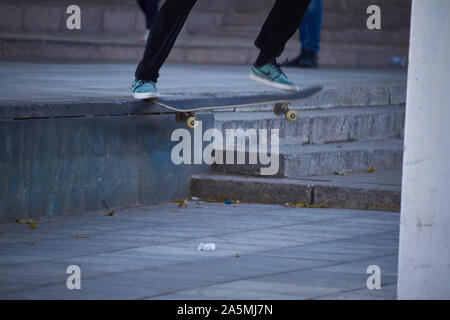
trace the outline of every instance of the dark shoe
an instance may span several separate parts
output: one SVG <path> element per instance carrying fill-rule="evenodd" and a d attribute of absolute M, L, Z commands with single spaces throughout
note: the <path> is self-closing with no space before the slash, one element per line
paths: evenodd
<path fill-rule="evenodd" d="M 312 68 L 319 68 L 318 60 L 318 56 L 315 51 L 311 50 L 303 50 L 300 55 L 295 58 L 294 59 L 287 62 L 286 65 L 288 67 Z"/>

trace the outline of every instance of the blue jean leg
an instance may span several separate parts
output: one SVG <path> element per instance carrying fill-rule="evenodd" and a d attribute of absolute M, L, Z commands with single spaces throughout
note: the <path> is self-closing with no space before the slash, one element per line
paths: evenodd
<path fill-rule="evenodd" d="M 321 35 L 322 19 L 322 15 L 323 9 L 322 0 L 312 0 L 308 7 L 303 19 L 299 27 L 300 40 L 302 45 L 302 50 L 306 49 L 315 51 L 318 55 L 320 48 Z"/>

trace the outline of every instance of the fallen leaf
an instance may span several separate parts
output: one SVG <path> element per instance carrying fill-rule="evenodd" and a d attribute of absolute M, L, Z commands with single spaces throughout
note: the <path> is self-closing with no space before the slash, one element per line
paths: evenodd
<path fill-rule="evenodd" d="M 326 205 L 324 204 L 319 204 L 317 205 L 308 205 L 305 207 L 310 208 L 326 208 Z"/>
<path fill-rule="evenodd" d="M 188 200 L 189 201 L 187 198 L 183 200 L 177 200 L 179 199 L 172 200 L 173 203 L 177 203 L 178 204 L 178 208 L 181 208 L 184 204 L 187 208 L 188 204 Z"/>
<path fill-rule="evenodd" d="M 105 215 L 108 216 L 113 216 L 115 213 L 115 211 L 113 210 L 109 213 Z"/>
<path fill-rule="evenodd" d="M 88 238 L 88 236 L 86 235 L 77 234 L 76 233 L 75 238 Z"/>
<path fill-rule="evenodd" d="M 307 205 L 303 202 L 298 202 L 295 206 L 298 208 L 306 207 Z"/>
<path fill-rule="evenodd" d="M 238 258 L 241 256 L 239 254 L 234 254 L 236 255 L 233 257 Z"/>
<path fill-rule="evenodd" d="M 36 220 L 26 219 L 17 219 L 16 222 L 22 224 L 28 224 L 36 222 L 34 221 Z"/>
<path fill-rule="evenodd" d="M 35 229 L 37 225 L 37 221 L 36 220 L 26 219 L 17 219 L 16 222 L 22 224 L 27 224 L 29 225 L 31 229 Z"/>
<path fill-rule="evenodd" d="M 375 170 L 375 168 L 373 167 L 372 167 L 369 169 L 364 171 L 368 173 L 373 173 Z"/>

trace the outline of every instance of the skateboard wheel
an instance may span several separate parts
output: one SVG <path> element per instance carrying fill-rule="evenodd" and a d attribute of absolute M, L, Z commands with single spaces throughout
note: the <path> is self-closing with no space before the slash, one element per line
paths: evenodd
<path fill-rule="evenodd" d="M 186 114 L 185 113 L 177 112 L 175 118 L 176 118 L 176 122 L 179 123 L 185 123 L 187 118 Z"/>
<path fill-rule="evenodd" d="M 288 110 L 286 114 L 287 121 L 288 120 L 292 122 L 295 122 L 298 118 L 298 113 L 294 110 Z"/>
<path fill-rule="evenodd" d="M 191 116 L 187 118 L 186 122 L 187 126 L 191 129 L 195 129 L 198 125 L 198 122 L 194 116 Z"/>
<path fill-rule="evenodd" d="M 283 112 L 283 105 L 278 103 L 274 105 L 274 107 L 273 111 L 275 115 L 281 115 Z"/>

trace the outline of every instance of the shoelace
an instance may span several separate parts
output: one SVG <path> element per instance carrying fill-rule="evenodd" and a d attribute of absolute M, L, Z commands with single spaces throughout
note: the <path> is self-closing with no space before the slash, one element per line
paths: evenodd
<path fill-rule="evenodd" d="M 288 60 L 286 58 L 286 61 L 284 63 L 280 64 L 277 63 L 276 60 L 271 62 L 271 64 L 274 68 L 276 72 L 277 77 L 278 76 L 282 75 L 286 77 L 286 75 L 281 69 L 281 67 L 285 66 Z"/>
<path fill-rule="evenodd" d="M 133 89 L 141 86 L 148 82 L 152 82 L 150 81 L 136 80 L 132 83 L 131 88 Z"/>
<path fill-rule="evenodd" d="M 136 87 L 141 85 L 142 81 L 140 80 L 135 80 L 131 85 L 131 89 L 137 88 Z"/>

